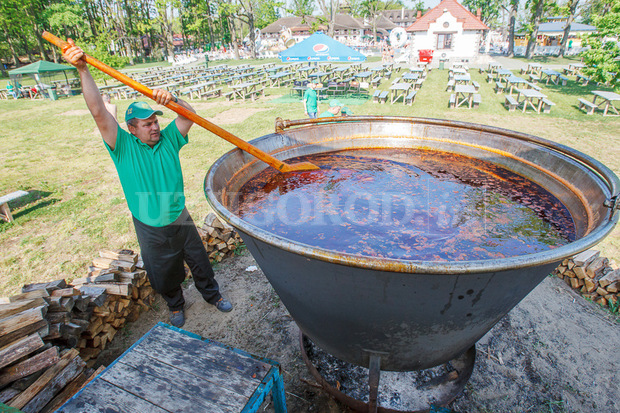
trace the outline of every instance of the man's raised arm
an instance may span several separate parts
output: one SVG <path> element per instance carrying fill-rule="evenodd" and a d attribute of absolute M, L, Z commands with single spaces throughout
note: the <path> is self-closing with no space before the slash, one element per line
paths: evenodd
<path fill-rule="evenodd" d="M 68 42 L 71 46 L 63 54 L 63 58 L 76 67 L 80 76 L 83 95 L 87 105 L 104 140 L 113 151 L 116 144 L 118 123 L 114 118 L 107 110 L 86 62 L 82 57 L 85 53 L 69 38 Z"/>

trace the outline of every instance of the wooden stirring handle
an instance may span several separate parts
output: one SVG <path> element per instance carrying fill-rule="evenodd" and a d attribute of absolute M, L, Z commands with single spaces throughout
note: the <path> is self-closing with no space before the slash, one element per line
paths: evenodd
<path fill-rule="evenodd" d="M 236 136 L 178 104 L 172 101 L 165 105 L 165 106 L 182 116 L 190 120 L 229 142 L 278 170 L 282 172 L 288 172 L 306 170 L 314 170 L 319 168 L 311 163 L 305 162 L 294 164 L 287 164 L 277 159 L 271 155 L 242 140 Z M 88 55 L 84 54 L 83 58 L 86 62 L 135 90 L 148 97 L 153 99 L 153 93 L 151 89 L 144 85 L 119 72 L 115 69 Z M 63 52 L 70 47 L 70 44 L 48 32 L 44 30 L 42 37 L 49 42 L 59 47 Z"/>

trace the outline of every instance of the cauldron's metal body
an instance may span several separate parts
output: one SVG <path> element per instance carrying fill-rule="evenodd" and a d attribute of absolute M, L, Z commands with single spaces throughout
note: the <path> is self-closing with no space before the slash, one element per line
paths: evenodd
<path fill-rule="evenodd" d="M 619 217 L 613 205 L 620 186 L 618 179 L 608 168 L 591 158 L 572 149 L 533 136 L 498 128 L 451 121 L 418 118 L 354 117 L 303 126 L 253 139 L 253 144 L 283 160 L 302 155 L 348 148 L 391 147 L 414 147 L 435 148 L 483 159 L 503 166 L 536 182 L 554 194 L 570 211 L 575 221 L 578 239 L 570 244 L 541 253 L 494 260 L 444 263 L 366 258 L 334 252 L 292 242 L 244 222 L 230 210 L 236 202 L 236 192 L 249 178 L 268 166 L 239 150 L 233 150 L 217 160 L 206 175 L 205 190 L 208 200 L 217 213 L 240 232 L 243 240 L 301 330 L 323 349 L 345 361 L 367 367 L 370 353 L 381 355 L 381 370 L 405 371 L 432 367 L 453 359 L 468 349 L 487 332 L 557 266 L 563 259 L 593 246 L 611 232 Z"/>

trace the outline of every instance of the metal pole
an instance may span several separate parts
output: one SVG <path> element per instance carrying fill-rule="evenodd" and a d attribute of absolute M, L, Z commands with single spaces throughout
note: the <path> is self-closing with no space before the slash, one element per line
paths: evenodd
<path fill-rule="evenodd" d="M 377 413 L 378 406 L 377 402 L 378 394 L 378 390 L 380 378 L 380 364 L 381 356 L 375 353 L 370 353 L 369 372 L 369 392 L 368 413 Z"/>

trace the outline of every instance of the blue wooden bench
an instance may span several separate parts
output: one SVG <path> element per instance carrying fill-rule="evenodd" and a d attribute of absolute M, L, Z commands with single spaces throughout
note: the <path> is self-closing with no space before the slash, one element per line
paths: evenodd
<path fill-rule="evenodd" d="M 204 412 L 221 413 L 248 413 L 257 412 L 268 393 L 272 394 L 275 413 L 286 413 L 286 402 L 279 364 L 265 358 L 254 356 L 242 351 L 160 322 L 146 334 L 94 379 L 57 410 L 57 413 L 80 413 L 93 411 L 136 412 L 163 413 L 169 412 L 186 413 Z"/>
<path fill-rule="evenodd" d="M 550 113 L 552 105 L 553 106 L 555 106 L 555 103 L 546 98 L 543 98 L 542 101 L 542 109 L 543 113 Z"/>
<path fill-rule="evenodd" d="M 597 105 L 592 102 L 582 98 L 578 98 L 579 104 L 579 108 L 580 110 L 584 108 L 585 106 L 587 109 L 587 114 L 590 115 L 594 114 L 595 110 L 597 109 Z"/>
<path fill-rule="evenodd" d="M 456 106 L 456 94 L 452 93 L 449 98 L 449 102 L 448 107 L 451 108 L 455 108 Z"/>
<path fill-rule="evenodd" d="M 515 111 L 518 105 L 518 102 L 513 96 L 509 95 L 505 95 L 505 105 L 507 106 L 509 111 Z"/>
<path fill-rule="evenodd" d="M 496 94 L 498 94 L 504 91 L 505 87 L 506 86 L 502 83 L 498 81 L 496 83 L 495 90 Z"/>
<path fill-rule="evenodd" d="M 412 106 L 414 100 L 417 93 L 415 90 L 413 91 L 411 91 L 405 98 L 404 104 L 408 104 L 408 105 Z"/>
<path fill-rule="evenodd" d="M 13 218 L 8 203 L 12 201 L 20 198 L 24 196 L 28 195 L 28 192 L 21 190 L 8 194 L 0 197 L 0 218 L 1 218 L 8 222 L 12 222 Z"/>
<path fill-rule="evenodd" d="M 383 91 L 379 94 L 378 99 L 379 103 L 383 104 L 384 103 L 386 102 L 388 97 L 389 93 L 388 91 Z"/>

